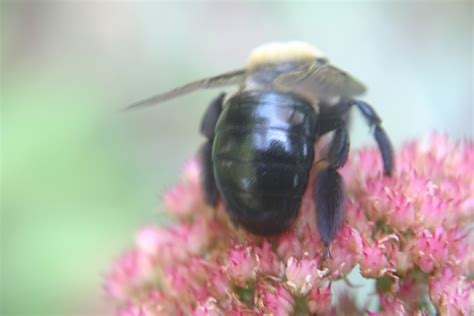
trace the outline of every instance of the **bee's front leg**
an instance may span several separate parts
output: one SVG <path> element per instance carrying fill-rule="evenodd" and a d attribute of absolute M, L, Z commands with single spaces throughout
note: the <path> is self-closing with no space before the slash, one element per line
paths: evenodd
<path fill-rule="evenodd" d="M 382 157 L 384 168 L 384 174 L 388 176 L 392 175 L 394 167 L 394 158 L 393 147 L 389 138 L 385 131 L 381 125 L 382 121 L 374 109 L 368 104 L 362 101 L 358 100 L 351 100 L 352 104 L 356 105 L 359 110 L 364 117 L 367 123 L 373 130 L 373 135 L 377 143 L 380 152 Z"/>
<path fill-rule="evenodd" d="M 384 170 L 384 174 L 388 176 L 392 175 L 394 167 L 394 158 L 393 147 L 389 138 L 382 126 L 382 121 L 373 107 L 363 101 L 351 99 L 342 99 L 340 102 L 334 105 L 327 105 L 323 104 L 319 106 L 319 115 L 318 136 L 323 135 L 334 130 L 336 130 L 342 126 L 347 125 L 349 120 L 349 111 L 354 104 L 363 116 L 367 123 L 372 129 L 374 137 L 376 141 L 383 160 Z"/>

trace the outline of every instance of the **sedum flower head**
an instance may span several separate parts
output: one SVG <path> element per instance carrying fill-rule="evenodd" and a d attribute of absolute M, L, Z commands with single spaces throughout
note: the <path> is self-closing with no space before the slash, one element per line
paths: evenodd
<path fill-rule="evenodd" d="M 314 204 L 310 195 L 312 182 L 303 200 L 299 218 L 290 230 L 278 236 L 267 238 L 252 235 L 232 225 L 222 203 L 215 210 L 205 204 L 201 191 L 199 161 L 191 160 L 185 167 L 183 181 L 164 195 L 165 209 L 176 221 L 168 227 L 145 226 L 137 234 L 134 246 L 116 261 L 106 276 L 105 289 L 119 316 L 184 315 L 291 315 L 351 313 L 355 315 L 427 315 L 434 310 L 444 315 L 472 315 L 474 295 L 474 249 L 471 228 L 474 216 L 474 145 L 468 142 L 453 143 L 446 136 L 433 135 L 425 141 L 408 143 L 397 153 L 397 167 L 392 178 L 382 177 L 382 164 L 376 149 L 367 149 L 354 153 L 342 171 L 348 194 L 346 222 L 336 238 L 330 245 L 331 256 L 326 256 L 326 251 L 317 231 Z M 333 293 L 333 281 L 344 279 L 358 264 L 363 277 L 377 280 L 376 295 L 380 302 L 378 310 L 368 310 L 356 305 L 351 295 Z"/>

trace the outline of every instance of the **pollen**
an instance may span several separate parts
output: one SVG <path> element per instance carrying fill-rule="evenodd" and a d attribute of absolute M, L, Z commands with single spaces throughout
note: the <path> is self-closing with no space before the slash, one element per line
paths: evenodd
<path fill-rule="evenodd" d="M 264 44 L 254 49 L 250 55 L 247 64 L 247 68 L 250 69 L 257 68 L 263 65 L 283 63 L 286 62 L 294 62 L 301 63 L 313 61 L 317 58 L 322 58 L 326 55 L 316 48 L 304 42 L 296 41 L 292 41 L 290 42 L 273 42 Z"/>

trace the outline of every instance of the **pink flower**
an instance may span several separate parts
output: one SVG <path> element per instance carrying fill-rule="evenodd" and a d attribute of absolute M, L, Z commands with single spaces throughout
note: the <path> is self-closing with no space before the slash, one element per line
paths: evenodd
<path fill-rule="evenodd" d="M 222 309 L 218 306 L 217 301 L 217 300 L 213 298 L 209 298 L 205 303 L 201 304 L 196 308 L 194 312 L 194 316 L 217 316 L 224 315 L 224 313 Z"/>
<path fill-rule="evenodd" d="M 380 296 L 380 304 L 382 308 L 382 312 L 374 313 L 370 313 L 368 314 L 372 316 L 378 315 L 383 316 L 381 315 L 394 316 L 403 316 L 408 314 L 406 309 L 402 302 L 396 298 L 393 297 L 389 298 L 384 296 Z"/>
<path fill-rule="evenodd" d="M 146 308 L 139 306 L 128 305 L 128 306 L 120 310 L 118 313 L 119 316 L 149 316 L 154 315 L 148 311 L 147 310 Z"/>
<path fill-rule="evenodd" d="M 364 277 L 369 278 L 379 278 L 383 276 L 390 271 L 395 271 L 391 266 L 387 257 L 386 253 L 386 249 L 385 244 L 377 241 L 372 245 L 364 244 L 362 256 L 360 263 L 361 272 Z"/>
<path fill-rule="evenodd" d="M 400 148 L 397 154 L 397 167 L 392 178 L 383 177 L 380 155 L 375 148 L 352 153 L 347 165 L 340 170 L 345 180 L 348 197 L 346 220 L 335 240 L 325 249 L 317 230 L 315 204 L 312 198 L 313 182 L 309 182 L 307 191 L 303 199 L 299 217 L 289 230 L 278 236 L 267 238 L 251 235 L 233 225 L 222 202 L 214 209 L 204 203 L 200 181 L 200 165 L 196 159 L 185 164 L 183 181 L 164 195 L 166 210 L 176 222 L 168 227 L 145 226 L 137 233 L 134 247 L 117 260 L 105 277 L 105 291 L 117 307 L 117 316 L 191 315 L 291 315 L 298 313 L 333 314 L 337 313 L 350 314 L 363 313 L 350 297 L 350 293 L 334 297 L 331 292 L 332 281 L 343 279 L 359 264 L 362 276 L 375 280 L 377 284 L 375 291 L 380 300 L 380 307 L 369 315 L 425 315 L 429 305 L 419 297 L 428 297 L 441 314 L 468 315 L 473 313 L 472 302 L 474 298 L 472 278 L 474 274 L 474 233 L 469 230 L 474 219 L 474 145 L 468 142 L 453 143 L 446 137 L 435 134 L 423 142 L 412 142 Z"/>
<path fill-rule="evenodd" d="M 406 246 L 404 249 L 400 242 L 395 243 L 385 243 L 386 250 L 387 256 L 390 262 L 390 266 L 396 271 L 398 276 L 405 276 L 409 272 L 413 270 L 414 266 L 413 257 L 409 250 L 410 248 Z"/>
<path fill-rule="evenodd" d="M 196 192 L 193 190 L 194 188 L 188 184 L 179 184 L 171 190 L 166 193 L 163 198 L 166 209 L 177 216 L 185 217 L 187 216 L 191 216 L 193 211 L 195 198 L 197 197 Z"/>
<path fill-rule="evenodd" d="M 404 231 L 416 225 L 417 217 L 416 209 L 414 203 L 412 199 L 395 191 L 394 191 L 387 187 L 386 190 L 387 203 L 386 208 L 388 211 L 386 212 L 387 222 L 391 226 L 399 231 Z"/>
<path fill-rule="evenodd" d="M 304 228 L 301 228 L 301 232 L 299 238 L 299 242 L 301 249 L 305 249 L 303 254 L 307 257 L 317 259 L 315 260 L 321 261 L 323 257 L 325 257 L 327 252 L 321 250 L 325 249 L 325 248 L 320 238 L 319 234 L 315 234 L 316 227 L 311 229 L 309 225 L 305 225 Z"/>
<path fill-rule="evenodd" d="M 135 249 L 124 254 L 116 263 L 111 272 L 107 274 L 105 289 L 108 294 L 116 299 L 121 300 L 125 299 L 134 288 L 138 287 L 143 282 L 150 278 L 152 267 L 152 265 L 148 256 Z"/>
<path fill-rule="evenodd" d="M 434 232 L 427 230 L 423 230 L 420 232 L 416 242 L 413 247 L 412 252 L 415 259 L 415 262 L 423 272 L 427 273 L 432 272 L 435 268 L 448 261 L 448 256 L 449 250 L 444 229 L 441 227 Z"/>
<path fill-rule="evenodd" d="M 256 287 L 256 305 L 262 313 L 269 314 L 277 316 L 281 316 L 292 315 L 294 308 L 295 303 L 295 299 L 289 291 L 279 284 L 273 285 L 267 282 L 259 282 Z"/>
<path fill-rule="evenodd" d="M 257 274 L 258 264 L 253 248 L 249 246 L 238 245 L 231 248 L 228 257 L 228 261 L 225 269 L 230 278 L 239 286 L 245 287 L 248 282 L 255 280 Z"/>
<path fill-rule="evenodd" d="M 288 259 L 285 274 L 287 279 L 286 284 L 292 293 L 297 294 L 306 295 L 320 279 L 328 273 L 326 271 L 318 270 L 318 263 L 316 260 L 312 259 L 303 258 L 299 260 L 293 257 Z"/>
<path fill-rule="evenodd" d="M 330 249 L 331 256 L 327 261 L 327 266 L 331 272 L 331 277 L 334 279 L 338 279 L 350 273 L 355 266 L 359 262 L 362 251 L 362 240 L 358 231 L 348 226 L 344 226 L 335 241 L 331 244 Z"/>
<path fill-rule="evenodd" d="M 196 187 L 200 190 L 200 189 L 201 167 L 199 161 L 195 159 L 191 159 L 185 163 L 183 170 L 185 181 L 189 182 L 192 185 Z"/>
<path fill-rule="evenodd" d="M 408 311 L 412 312 L 416 310 L 417 306 L 423 303 L 424 297 L 423 297 L 427 290 L 427 284 L 420 282 L 416 279 L 407 277 L 403 279 L 397 280 L 394 281 L 391 289 L 393 296 L 397 298 L 399 302 L 403 304 L 404 308 Z"/>
<path fill-rule="evenodd" d="M 163 199 L 166 209 L 171 215 L 183 218 L 192 217 L 197 208 L 201 208 L 205 207 L 200 186 L 200 175 L 201 169 L 197 160 L 193 159 L 186 163 L 184 170 L 185 181 L 179 184 L 164 194 Z"/>
<path fill-rule="evenodd" d="M 449 215 L 451 208 L 450 202 L 438 195 L 431 196 L 427 196 L 424 200 L 419 202 L 419 215 L 420 219 L 426 227 L 433 229 L 440 226 L 445 222 Z"/>
<path fill-rule="evenodd" d="M 277 252 L 279 256 L 286 260 L 287 260 L 291 257 L 295 257 L 297 258 L 301 257 L 302 253 L 302 247 L 301 242 L 295 232 L 290 230 L 290 231 L 283 233 L 279 238 L 280 240 L 278 244 Z"/>
<path fill-rule="evenodd" d="M 145 227 L 137 234 L 136 241 L 137 248 L 142 252 L 153 258 L 153 260 L 159 262 L 161 267 L 165 267 L 188 259 L 190 256 L 203 254 L 208 248 L 213 239 L 219 237 L 223 232 L 219 226 L 216 227 L 215 223 L 204 219 L 196 219 L 192 225 L 185 224 L 165 229 L 159 229 L 151 227 Z"/>
<path fill-rule="evenodd" d="M 363 239 L 371 239 L 371 232 L 373 232 L 375 225 L 375 221 L 369 220 L 365 208 L 361 207 L 360 203 L 356 203 L 350 200 L 347 204 L 347 221 L 351 227 L 352 227 L 360 234 Z"/>
<path fill-rule="evenodd" d="M 312 289 L 306 298 L 309 311 L 313 314 L 324 315 L 328 314 L 331 310 L 331 282 L 327 286 L 323 287 L 317 287 Z"/>
<path fill-rule="evenodd" d="M 451 315 L 471 315 L 474 311 L 474 305 L 473 301 L 474 295 L 474 282 L 470 284 L 466 282 L 465 278 L 457 274 L 451 268 L 444 268 L 439 274 L 431 278 L 429 284 L 430 288 L 429 293 L 431 300 L 435 306 L 437 306 L 442 314 Z"/>
<path fill-rule="evenodd" d="M 255 247 L 254 249 L 258 266 L 259 273 L 266 275 L 271 275 L 279 277 L 283 276 L 284 265 L 279 259 L 275 253 L 273 252 L 271 244 L 265 239 L 261 247 Z"/>

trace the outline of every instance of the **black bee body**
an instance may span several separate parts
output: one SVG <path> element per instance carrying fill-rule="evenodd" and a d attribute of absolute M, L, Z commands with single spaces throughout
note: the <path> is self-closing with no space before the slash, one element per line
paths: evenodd
<path fill-rule="evenodd" d="M 257 235 L 271 235 L 280 233 L 288 229 L 297 217 L 309 180 L 311 168 L 315 165 L 314 186 L 311 196 L 315 204 L 318 230 L 322 242 L 327 246 L 333 240 L 344 223 L 345 199 L 343 180 L 338 170 L 344 166 L 348 158 L 350 146 L 347 116 L 351 108 L 356 106 L 370 127 L 381 154 L 385 175 L 390 176 L 394 167 L 394 157 L 391 142 L 381 124 L 381 119 L 370 105 L 354 98 L 366 91 L 364 85 L 344 71 L 331 64 L 324 54 L 308 44 L 300 42 L 270 43 L 257 48 L 253 51 L 245 68 L 198 80 L 130 105 L 129 108 L 145 107 L 170 100 L 202 89 L 239 86 L 238 92 L 225 102 L 224 93 L 211 102 L 201 122 L 201 132 L 207 139 L 200 151 L 203 191 L 206 202 L 213 207 L 217 207 L 219 199 L 223 200 L 227 212 L 234 223 Z M 314 147 L 319 137 L 332 132 L 326 152 L 318 153 L 318 161 L 314 162 Z"/>
<path fill-rule="evenodd" d="M 249 231 L 261 235 L 277 234 L 288 229 L 298 214 L 302 197 L 306 190 L 314 155 L 314 144 L 316 140 L 317 114 L 314 107 L 306 100 L 291 94 L 264 90 L 262 91 L 244 91 L 234 96 L 227 101 L 216 125 L 212 153 L 213 168 L 218 191 L 224 200 L 230 216 L 234 222 Z"/>

